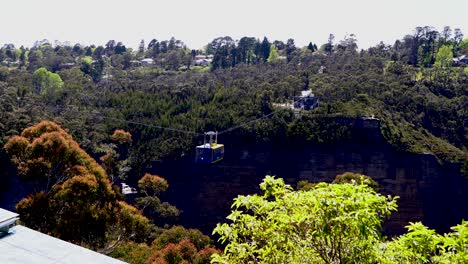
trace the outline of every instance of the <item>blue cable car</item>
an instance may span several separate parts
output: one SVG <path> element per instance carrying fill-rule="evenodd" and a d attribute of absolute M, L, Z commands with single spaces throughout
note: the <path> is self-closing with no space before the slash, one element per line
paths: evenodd
<path fill-rule="evenodd" d="M 224 155 L 224 144 L 217 144 L 217 132 L 209 132 L 205 133 L 204 138 L 204 144 L 196 147 L 196 162 L 199 163 L 209 164 L 217 162 L 223 159 Z M 209 137 L 209 140 L 206 139 Z M 214 136 L 214 141 L 213 139 Z"/>

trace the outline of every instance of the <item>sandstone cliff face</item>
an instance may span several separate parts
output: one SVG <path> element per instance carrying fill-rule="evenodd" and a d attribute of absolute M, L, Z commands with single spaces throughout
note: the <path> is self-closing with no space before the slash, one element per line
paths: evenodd
<path fill-rule="evenodd" d="M 188 159 L 182 162 L 155 165 L 155 172 L 169 180 L 170 188 L 166 198 L 184 211 L 181 218 L 184 225 L 199 228 L 210 234 L 216 223 L 225 221 L 233 199 L 239 194 L 252 194 L 259 191 L 258 185 L 266 174 L 284 178 L 286 182 L 295 187 L 298 181 L 303 180 L 314 182 L 322 181 L 331 182 L 337 175 L 348 171 L 369 175 L 379 183 L 381 193 L 400 196 L 398 201 L 399 209 L 384 225 L 385 234 L 401 234 L 408 222 L 421 221 L 427 225 L 440 231 L 448 231 L 448 228 L 464 219 L 468 219 L 468 206 L 465 202 L 468 197 L 468 180 L 462 177 L 456 165 L 440 165 L 432 155 L 403 153 L 396 152 L 381 136 L 378 120 L 361 120 L 354 125 L 353 139 L 339 144 L 327 145 L 317 145 L 287 141 L 253 145 L 234 143 L 226 146 L 226 156 L 222 162 L 212 165 L 199 166 Z"/>
<path fill-rule="evenodd" d="M 285 140 L 261 144 L 254 144 L 242 142 L 227 142 L 224 160 L 213 165 L 196 165 L 192 156 L 179 161 L 154 164 L 154 172 L 167 179 L 170 185 L 168 192 L 163 199 L 172 203 L 182 210 L 181 221 L 184 226 L 202 229 L 205 233 L 210 234 L 216 223 L 224 222 L 229 213 L 233 198 L 240 194 L 251 194 L 259 192 L 259 185 L 266 174 L 283 178 L 294 187 L 300 180 L 332 182 L 336 175 L 349 171 L 368 175 L 378 182 L 382 193 L 401 197 L 398 201 L 399 209 L 384 225 L 385 234 L 401 234 L 408 222 L 421 221 L 430 227 L 442 232 L 464 219 L 468 219 L 468 179 L 461 177 L 458 165 L 440 165 L 432 155 L 422 154 L 399 153 L 390 146 L 381 135 L 378 120 L 341 120 L 345 122 L 353 122 L 353 138 L 345 142 L 329 145 L 317 145 Z M 5 156 L 1 165 L 3 183 L 0 187 L 0 206 L 12 210 L 17 202 L 35 189 L 30 182 L 21 181 Z"/>

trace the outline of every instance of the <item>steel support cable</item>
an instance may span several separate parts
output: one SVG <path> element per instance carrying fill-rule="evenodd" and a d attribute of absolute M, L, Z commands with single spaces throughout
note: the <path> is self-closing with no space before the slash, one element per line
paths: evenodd
<path fill-rule="evenodd" d="M 69 108 L 70 106 L 74 106 L 75 105 L 71 105 L 63 106 L 55 105 L 55 107 L 63 112 L 66 108 L 66 111 L 75 113 L 88 114 L 94 115 L 102 118 L 105 119 L 122 122 L 130 124 L 138 125 L 153 128 L 175 132 L 188 134 L 200 136 L 203 136 L 204 134 L 186 130 L 178 129 L 174 128 L 148 124 L 146 123 L 136 121 L 132 121 L 124 119 L 111 117 L 107 116 L 100 112 L 94 110 L 92 111 L 85 111 L 77 110 Z M 34 104 L 36 103 L 29 102 L 29 104 L 36 106 L 43 107 L 47 105 Z"/>
<path fill-rule="evenodd" d="M 60 108 L 65 109 L 70 112 L 85 114 L 90 114 L 98 116 L 104 119 L 112 120 L 121 122 L 153 128 L 164 130 L 181 133 L 189 134 L 199 136 L 204 136 L 206 133 L 200 133 L 192 131 L 185 130 L 168 127 L 153 125 L 141 122 L 136 121 L 132 121 L 124 119 L 111 117 L 107 116 L 100 112 L 96 111 L 86 111 L 88 112 L 78 110 L 70 109 L 69 106 L 73 106 L 75 105 L 60 106 L 56 104 L 56 108 Z M 262 120 L 271 117 L 281 110 L 277 110 L 270 113 L 259 118 L 254 119 L 240 124 L 236 126 L 218 132 L 218 135 L 224 134 L 232 131 L 258 122 Z M 30 104 L 42 107 L 46 105 L 41 105 L 30 102 Z M 78 105 L 74 107 L 79 107 Z M 301 100 L 303 99 L 298 99 Z"/>
<path fill-rule="evenodd" d="M 245 126 L 250 125 L 274 115 L 275 114 L 284 109 L 280 109 L 272 112 L 259 118 L 246 122 L 231 128 L 226 129 L 222 131 L 218 132 L 218 135 L 230 132 L 234 130 Z M 301 98 L 298 100 L 294 102 L 298 102 L 303 100 L 306 98 Z"/>
<path fill-rule="evenodd" d="M 192 131 L 184 130 L 173 128 L 154 125 L 149 124 L 141 122 L 127 120 L 125 119 L 110 117 L 103 114 L 104 113 L 94 111 L 88 112 L 78 110 L 74 110 L 67 107 L 61 107 L 67 109 L 67 111 L 71 112 L 87 114 L 92 114 L 100 117 L 104 119 L 112 120 L 126 123 L 131 124 L 139 125 L 147 127 L 170 131 L 175 132 L 189 134 L 199 136 L 203 136 L 206 134 Z M 278 110 L 263 116 L 259 118 L 251 120 L 230 128 L 226 129 L 222 131 L 218 132 L 218 135 L 230 132 L 239 128 L 250 125 L 267 118 L 277 113 Z M 73 106 L 72 104 L 67 106 Z"/>
<path fill-rule="evenodd" d="M 143 126 L 151 128 L 155 128 L 159 129 L 164 130 L 175 132 L 188 134 L 200 136 L 203 135 L 203 134 L 192 131 L 185 130 L 168 127 L 159 126 L 157 125 L 153 125 L 141 122 L 128 120 L 124 119 L 111 117 L 107 116 L 100 112 L 90 111 L 92 112 L 86 112 L 67 108 L 68 111 L 81 113 L 92 114 L 101 117 L 101 118 L 131 124 Z"/>
<path fill-rule="evenodd" d="M 230 132 L 239 128 L 250 125 L 267 118 L 273 115 L 279 111 L 275 111 L 271 113 L 263 116 L 259 118 L 246 122 L 240 124 L 236 126 L 226 129 L 222 131 L 218 132 L 218 136 L 219 135 Z"/>

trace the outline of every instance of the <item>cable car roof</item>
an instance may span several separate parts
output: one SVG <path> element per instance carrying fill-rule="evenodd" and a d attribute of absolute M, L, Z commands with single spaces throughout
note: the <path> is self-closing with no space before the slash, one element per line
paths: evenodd
<path fill-rule="evenodd" d="M 210 145 L 209 143 L 205 143 L 207 144 L 200 145 L 195 148 L 202 149 L 207 148 L 212 149 L 216 149 L 224 147 L 224 144 L 216 144 L 214 143 Z"/>

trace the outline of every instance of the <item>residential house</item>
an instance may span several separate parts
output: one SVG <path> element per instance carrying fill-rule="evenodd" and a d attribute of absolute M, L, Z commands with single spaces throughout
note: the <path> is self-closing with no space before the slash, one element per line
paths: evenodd
<path fill-rule="evenodd" d="M 468 65 L 468 56 L 464 55 L 461 56 L 453 59 L 453 66 L 457 66 Z"/>
<path fill-rule="evenodd" d="M 154 64 L 154 60 L 151 58 L 146 58 L 141 60 L 141 65 L 144 66 L 153 66 Z"/>
<path fill-rule="evenodd" d="M 317 107 L 319 103 L 319 99 L 315 97 L 311 90 L 306 90 L 308 91 L 301 91 L 301 95 L 299 96 L 295 96 L 294 99 L 294 109 L 311 110 Z"/>
<path fill-rule="evenodd" d="M 208 66 L 212 63 L 213 57 L 213 55 L 196 55 L 193 60 L 192 64 L 195 66 Z"/>

